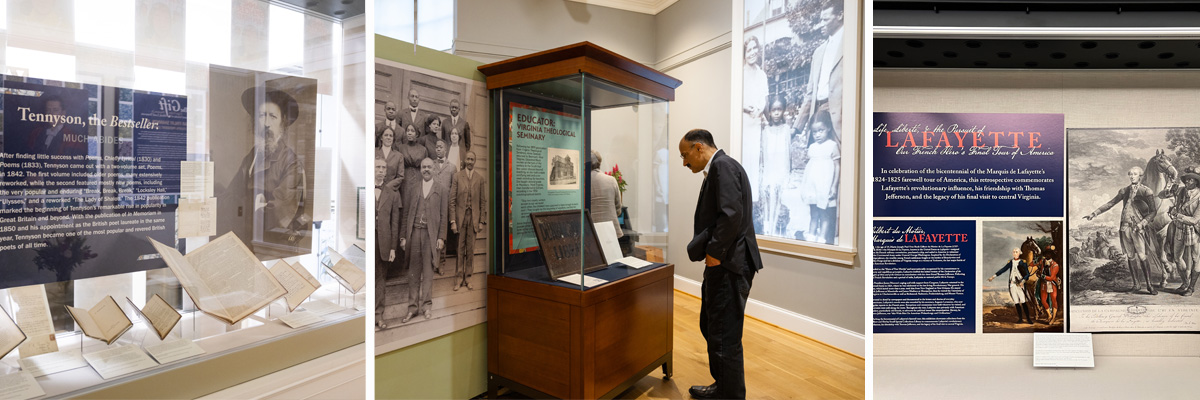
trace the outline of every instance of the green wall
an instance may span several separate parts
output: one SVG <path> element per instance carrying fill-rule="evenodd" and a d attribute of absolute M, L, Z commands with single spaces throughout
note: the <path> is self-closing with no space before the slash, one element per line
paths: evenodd
<path fill-rule="evenodd" d="M 402 399 L 468 399 L 487 391 L 487 329 L 486 322 L 375 357 L 375 398 Z M 481 64 L 475 61 L 382 36 L 375 35 L 375 55 L 377 59 L 384 59 L 478 81 L 484 81 L 484 77 L 476 68 Z"/>
<path fill-rule="evenodd" d="M 375 35 L 375 58 L 398 62 L 457 76 L 482 82 L 485 80 L 485 76 L 476 69 L 481 63 L 455 55 L 419 46 L 415 46 L 411 43 L 397 40 L 381 35 Z"/>
<path fill-rule="evenodd" d="M 487 329 L 484 323 L 382 355 L 375 358 L 375 398 L 416 399 L 468 399 L 487 391 L 487 355 L 486 351 Z"/>

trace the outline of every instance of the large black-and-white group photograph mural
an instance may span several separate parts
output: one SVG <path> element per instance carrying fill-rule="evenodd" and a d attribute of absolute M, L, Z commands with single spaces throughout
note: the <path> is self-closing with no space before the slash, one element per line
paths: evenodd
<path fill-rule="evenodd" d="M 377 353 L 386 352 L 479 323 L 485 320 L 486 244 L 488 152 L 487 147 L 487 93 L 481 83 L 387 60 L 377 60 L 375 71 L 374 203 L 376 210 L 376 285 L 375 324 Z"/>
<path fill-rule="evenodd" d="M 745 0 L 743 4 L 741 127 L 741 161 L 749 176 L 753 190 L 755 231 L 760 235 L 836 246 L 852 237 L 840 231 L 840 206 L 853 201 L 852 193 L 842 193 L 842 176 L 854 176 L 843 172 L 843 153 L 852 153 L 853 138 L 844 139 L 843 110 L 845 104 L 855 104 L 844 84 L 844 66 L 853 65 L 853 59 L 844 60 L 844 44 L 855 36 L 847 33 L 843 0 Z"/>

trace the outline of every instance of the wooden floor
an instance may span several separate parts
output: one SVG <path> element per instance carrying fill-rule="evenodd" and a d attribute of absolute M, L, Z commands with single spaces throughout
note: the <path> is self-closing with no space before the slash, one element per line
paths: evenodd
<path fill-rule="evenodd" d="M 748 399 L 861 399 L 865 397 L 865 364 L 863 359 L 808 338 L 752 318 L 746 318 L 743 341 Z M 713 383 L 708 371 L 706 346 L 698 327 L 700 299 L 675 290 L 674 335 L 674 374 L 671 380 L 665 382 L 660 368 L 643 378 L 617 398 L 622 399 L 689 399 L 688 388 L 694 385 L 707 385 Z M 499 398 L 520 399 L 524 397 L 510 393 Z"/>

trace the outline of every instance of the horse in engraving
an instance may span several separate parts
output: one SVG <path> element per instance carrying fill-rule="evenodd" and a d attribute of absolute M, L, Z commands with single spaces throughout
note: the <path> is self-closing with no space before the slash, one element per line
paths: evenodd
<path fill-rule="evenodd" d="M 1147 262 L 1153 278 L 1158 278 L 1158 286 L 1165 286 L 1168 278 L 1175 275 L 1172 267 L 1175 263 L 1167 258 L 1167 253 L 1164 248 L 1167 237 L 1166 230 L 1171 220 L 1168 213 L 1174 201 L 1172 196 L 1151 196 L 1148 201 L 1139 200 L 1134 202 L 1134 207 L 1138 209 L 1139 214 L 1146 217 L 1148 221 L 1145 230 L 1146 240 Z M 1154 194 L 1162 193 L 1178 181 L 1179 173 L 1161 148 L 1148 160 L 1142 177 L 1141 184 L 1151 189 Z"/>

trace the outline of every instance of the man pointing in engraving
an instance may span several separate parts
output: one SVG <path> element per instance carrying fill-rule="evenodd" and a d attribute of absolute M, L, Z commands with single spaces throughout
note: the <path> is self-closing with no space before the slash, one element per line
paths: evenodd
<path fill-rule="evenodd" d="M 1120 222 L 1120 241 L 1123 251 L 1128 255 L 1127 260 L 1132 282 L 1136 291 L 1138 277 L 1144 277 L 1147 293 L 1154 296 L 1158 293 L 1151 283 L 1151 277 L 1150 268 L 1146 246 L 1147 238 L 1145 229 L 1152 216 L 1142 210 L 1152 203 L 1155 194 L 1152 189 L 1140 183 L 1143 173 L 1143 168 L 1135 166 L 1128 171 L 1130 185 L 1122 188 L 1110 201 L 1102 205 L 1096 210 L 1083 217 L 1090 221 L 1098 215 L 1105 212 L 1118 203 L 1122 203 L 1122 210 Z"/>
<path fill-rule="evenodd" d="M 692 386 L 688 392 L 696 398 L 744 399 L 746 395 L 743 362 L 742 333 L 746 303 L 754 276 L 762 266 L 752 222 L 752 204 L 750 183 L 745 170 L 737 161 L 716 148 L 711 133 L 702 129 L 693 129 L 686 134 L 679 144 L 680 155 L 685 166 L 695 173 L 704 173 L 705 179 L 701 187 L 694 219 L 694 236 L 686 248 L 691 261 L 705 261 L 700 318 L 701 333 L 706 340 L 711 374 L 715 381 L 711 386 Z"/>

